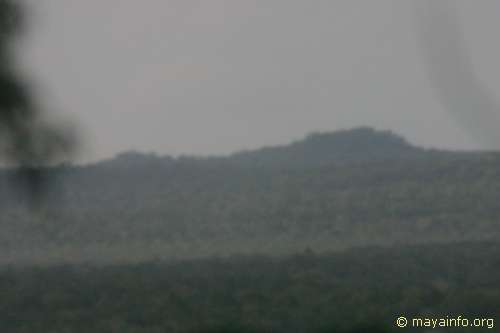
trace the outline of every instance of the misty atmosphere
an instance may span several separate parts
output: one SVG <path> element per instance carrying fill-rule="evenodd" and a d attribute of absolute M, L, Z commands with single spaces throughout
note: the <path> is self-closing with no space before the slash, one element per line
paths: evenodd
<path fill-rule="evenodd" d="M 500 3 L 457 0 L 337 0 L 331 1 L 275 0 L 260 2 L 241 0 L 101 1 L 27 0 L 0 0 L 0 333 L 174 332 L 189 333 L 283 332 L 342 333 L 431 332 L 497 332 L 500 313 L 500 95 L 500 46 L 495 37 L 499 27 Z"/>

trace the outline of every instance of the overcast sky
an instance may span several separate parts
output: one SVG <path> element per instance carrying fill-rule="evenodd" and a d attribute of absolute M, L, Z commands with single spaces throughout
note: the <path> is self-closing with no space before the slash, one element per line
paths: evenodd
<path fill-rule="evenodd" d="M 322 131 L 366 125 L 396 131 L 418 145 L 451 148 L 479 148 L 482 142 L 460 117 L 454 116 L 439 99 L 429 80 L 426 59 L 420 48 L 414 2 L 398 0 L 143 0 L 27 0 L 33 14 L 30 30 L 21 50 L 23 66 L 36 83 L 42 103 L 53 114 L 60 114 L 79 125 L 83 145 L 81 160 L 89 161 L 109 157 L 120 151 L 133 149 L 168 154 L 219 154 L 266 145 L 281 144 L 299 138 L 312 131 Z M 500 100 L 500 41 L 497 36 L 500 29 L 500 1 L 455 1 L 465 42 L 477 77 L 491 92 L 490 98 Z"/>

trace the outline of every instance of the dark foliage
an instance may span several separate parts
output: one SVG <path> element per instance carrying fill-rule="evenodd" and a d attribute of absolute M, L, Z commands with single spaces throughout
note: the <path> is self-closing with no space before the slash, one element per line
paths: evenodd
<path fill-rule="evenodd" d="M 71 147 L 70 140 L 61 131 L 42 121 L 40 110 L 32 98 L 28 84 L 23 80 L 16 70 L 12 48 L 13 42 L 18 36 L 24 25 L 23 11 L 19 3 L 11 0 L 0 0 L 0 163 L 13 163 L 21 168 L 17 175 L 27 190 L 32 200 L 41 198 L 44 173 L 41 167 L 58 159 L 61 155 L 69 152 Z"/>
<path fill-rule="evenodd" d="M 301 253 L 282 259 L 259 256 L 235 256 L 224 259 L 217 258 L 174 262 L 151 261 L 133 265 L 96 266 L 92 265 L 62 265 L 50 267 L 4 267 L 0 269 L 0 331 L 12 333 L 31 332 L 139 332 L 143 333 L 158 332 L 308 332 L 373 333 L 402 331 L 395 328 L 395 319 L 402 315 L 435 317 L 460 315 L 469 318 L 499 318 L 498 306 L 500 298 L 500 245 L 496 243 L 459 243 L 452 245 L 415 246 L 384 249 L 375 247 L 359 249 L 336 254 Z M 474 332 L 497 332 L 497 327 L 493 329 L 473 328 Z M 457 328 L 450 328 L 450 332 L 470 332 Z M 422 332 L 426 330 L 409 330 L 407 332 Z"/>

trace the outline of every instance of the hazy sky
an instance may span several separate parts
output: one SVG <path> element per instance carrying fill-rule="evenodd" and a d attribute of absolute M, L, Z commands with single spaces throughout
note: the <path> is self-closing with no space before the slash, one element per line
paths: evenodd
<path fill-rule="evenodd" d="M 79 125 L 83 145 L 82 160 L 93 160 L 111 156 L 120 151 L 134 149 L 170 154 L 220 154 L 246 148 L 285 143 L 316 130 L 331 130 L 365 125 L 394 130 L 420 145 L 453 148 L 477 148 L 480 142 L 474 132 L 446 109 L 428 78 L 426 59 L 419 43 L 414 2 L 398 0 L 84 0 L 27 0 L 33 12 L 31 29 L 21 50 L 23 64 L 38 86 L 43 105 L 54 114 L 61 114 Z M 465 42 L 478 78 L 491 90 L 491 98 L 500 100 L 500 42 L 497 37 L 500 26 L 500 2 L 493 0 L 478 1 L 455 1 Z"/>

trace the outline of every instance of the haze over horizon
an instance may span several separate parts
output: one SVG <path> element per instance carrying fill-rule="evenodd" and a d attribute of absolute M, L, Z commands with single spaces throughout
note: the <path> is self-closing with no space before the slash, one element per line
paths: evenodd
<path fill-rule="evenodd" d="M 20 49 L 21 60 L 27 75 L 33 78 L 45 108 L 54 116 L 61 115 L 78 125 L 82 134 L 82 149 L 80 161 L 93 161 L 110 157 L 122 151 L 135 150 L 172 155 L 184 154 L 219 155 L 241 150 L 288 143 L 315 131 L 331 131 L 362 126 L 368 126 L 401 134 L 414 144 L 426 147 L 461 149 L 491 148 L 481 140 L 442 104 L 429 81 L 425 56 L 420 48 L 413 1 L 382 0 L 374 2 L 364 0 L 325 2 L 274 0 L 260 7 L 256 2 L 215 0 L 210 2 L 175 0 L 170 1 L 150 0 L 147 5 L 132 0 L 78 1 L 48 0 L 41 1 L 25 0 L 32 15 L 30 29 Z M 500 43 L 495 43 L 494 33 L 499 27 L 500 3 L 455 1 L 466 50 L 479 79 L 491 92 L 493 99 L 500 100 L 500 68 L 496 63 L 500 56 Z"/>

